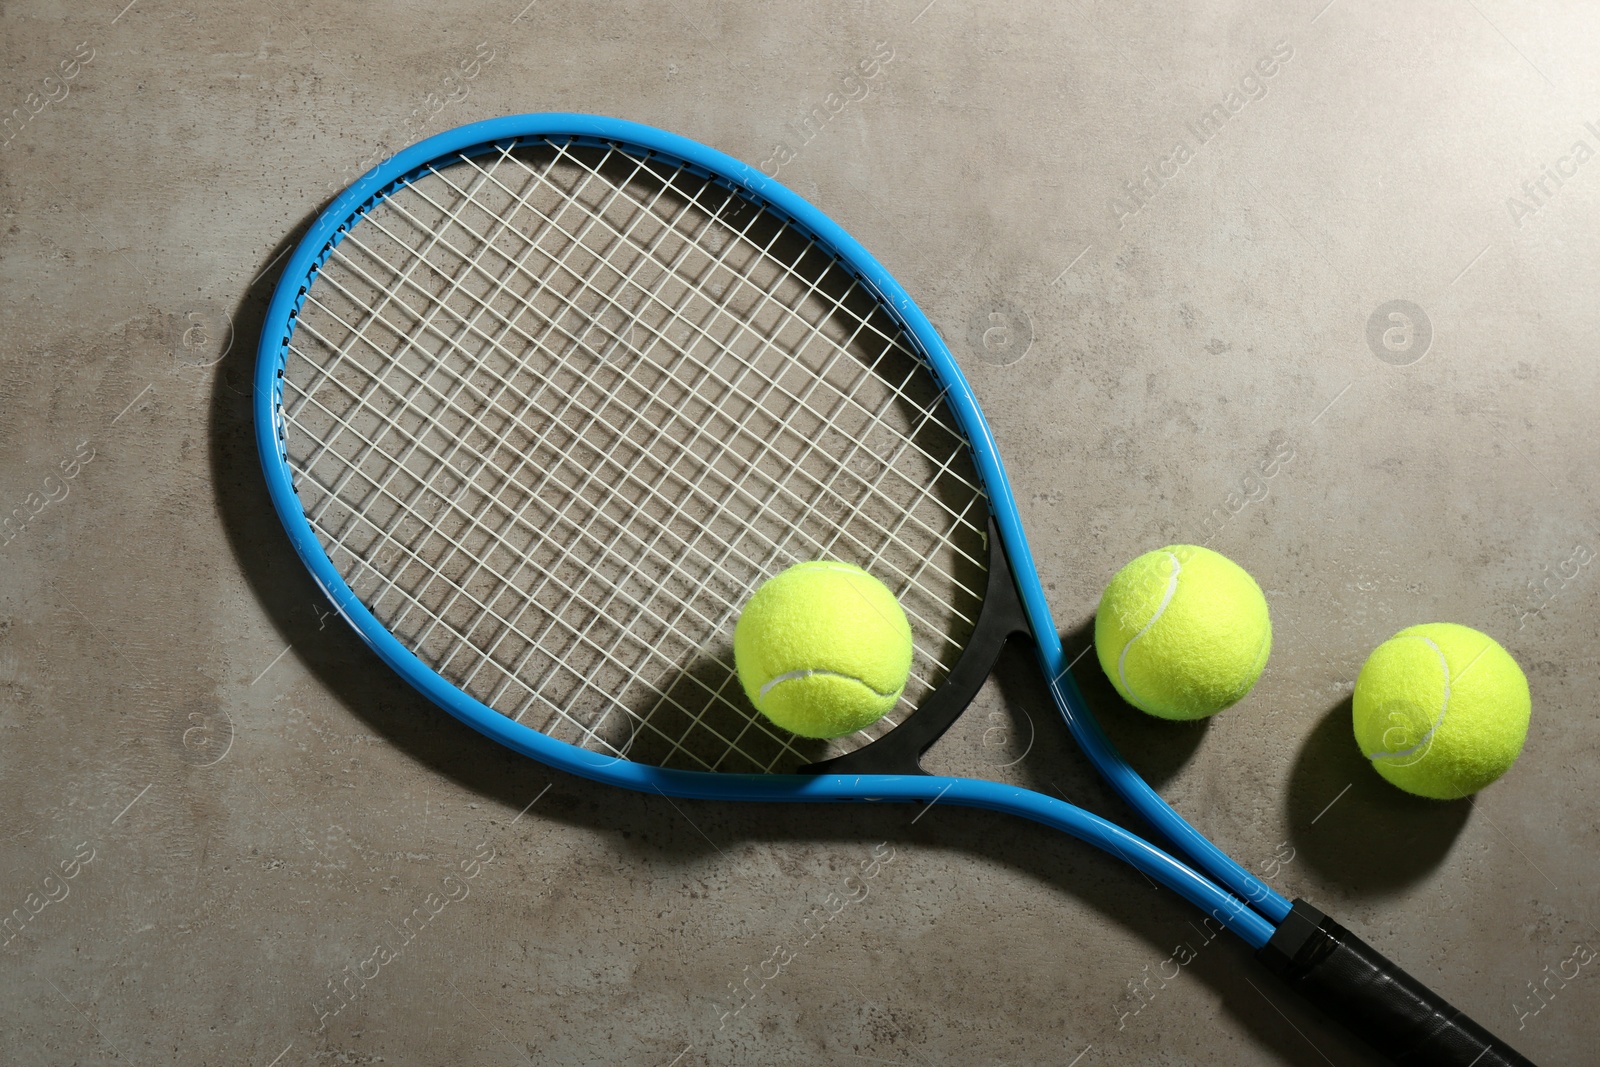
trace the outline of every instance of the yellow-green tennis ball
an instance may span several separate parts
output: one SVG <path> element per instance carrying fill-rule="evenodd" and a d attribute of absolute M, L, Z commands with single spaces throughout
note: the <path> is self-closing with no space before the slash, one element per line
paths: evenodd
<path fill-rule="evenodd" d="M 1174 545 L 1141 555 L 1120 570 L 1105 589 L 1095 619 L 1095 644 L 1099 661 L 1122 698 L 1153 716 L 1173 720 L 1193 720 L 1210 716 L 1243 698 L 1260 677 L 1271 649 L 1271 627 L 1267 603 L 1259 586 L 1247 572 L 1219 553 L 1196 545 Z"/>
<path fill-rule="evenodd" d="M 1358 745 L 1382 777 L 1405 791 L 1432 799 L 1456 799 L 1480 790 L 1504 774 L 1520 754 L 1528 728 L 1532 701 L 1526 677 L 1509 653 L 1490 637 L 1465 625 L 1434 623 L 1406 628 L 1374 650 L 1358 675 L 1353 698 L 1353 726 Z"/>
<path fill-rule="evenodd" d="M 912 636 L 906 616 L 890 590 L 861 568 L 841 562 L 820 561 L 795 564 L 762 584 L 751 597 L 734 628 L 734 655 L 740 683 L 752 704 L 778 726 L 806 738 L 836 738 L 869 726 L 891 710 L 905 689 L 912 661 Z"/>

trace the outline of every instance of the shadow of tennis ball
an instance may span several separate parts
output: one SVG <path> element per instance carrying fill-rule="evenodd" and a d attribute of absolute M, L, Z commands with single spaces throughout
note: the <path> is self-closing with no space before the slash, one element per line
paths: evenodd
<path fill-rule="evenodd" d="M 829 754 L 827 741 L 794 736 L 774 725 L 748 703 L 734 671 L 731 640 L 700 655 L 656 690 L 655 699 L 640 703 L 641 694 L 630 694 L 636 716 L 615 707 L 606 717 L 605 745 L 586 743 L 582 747 L 623 755 L 634 762 L 685 769 L 748 773 L 767 771 L 793 772 L 800 766 L 823 759 Z M 595 709 L 590 709 L 579 721 L 599 721 Z"/>
<path fill-rule="evenodd" d="M 1396 299 L 1380 305 L 1370 314 L 1366 328 L 1367 342 L 1374 355 L 1390 365 L 1404 366 L 1419 362 L 1429 351 L 1433 337 L 1431 322 L 1421 307 L 1410 301 Z"/>
<path fill-rule="evenodd" d="M 1470 800 L 1438 801 L 1408 795 L 1381 778 L 1361 752 L 1353 736 L 1351 702 L 1347 697 L 1328 711 L 1304 743 L 1292 770 L 1285 804 L 1297 860 L 1315 868 L 1321 876 L 1356 894 L 1393 890 L 1418 882 L 1445 861 L 1471 811 Z"/>

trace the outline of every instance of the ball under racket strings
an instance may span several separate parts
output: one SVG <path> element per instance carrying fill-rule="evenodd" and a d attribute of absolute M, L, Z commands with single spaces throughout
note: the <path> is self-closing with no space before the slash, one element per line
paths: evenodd
<path fill-rule="evenodd" d="M 939 800 L 1022 815 L 1095 844 L 1188 898 L 1251 944 L 1274 971 L 1386 1052 L 1414 1063 L 1498 1064 L 1527 1062 L 1313 907 L 1284 899 L 1190 827 L 1112 749 L 1074 687 L 992 438 L 968 386 L 936 332 L 891 276 L 833 221 L 762 173 L 684 138 L 616 119 L 532 114 L 479 123 L 432 137 L 383 163 L 335 200 L 290 256 L 263 327 L 255 391 L 257 435 L 270 495 L 296 550 L 332 603 L 383 660 L 443 708 L 496 740 L 556 767 L 613 784 L 676 795 L 743 800 Z M 826 744 L 789 736 L 749 706 L 735 676 L 731 633 L 741 607 L 761 581 L 793 563 L 822 557 L 859 564 L 894 590 L 914 631 L 912 677 L 896 710 L 866 732 Z M 1069 803 L 1008 784 L 924 774 L 916 760 L 968 704 L 1009 635 L 1031 637 L 1050 688 L 1080 748 L 1181 858 Z"/>

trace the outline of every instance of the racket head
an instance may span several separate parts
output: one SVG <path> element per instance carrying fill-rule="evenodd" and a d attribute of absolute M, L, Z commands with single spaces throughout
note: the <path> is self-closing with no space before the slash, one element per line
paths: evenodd
<path fill-rule="evenodd" d="M 498 296 L 478 294 L 477 303 L 453 309 L 449 277 L 424 251 L 408 248 L 428 280 L 416 287 L 432 301 L 422 315 L 413 308 L 399 320 L 370 319 L 384 337 L 374 344 L 361 337 L 366 325 L 349 321 L 329 305 L 329 293 L 350 299 L 353 311 L 360 312 L 362 303 L 402 304 L 398 290 L 416 282 L 397 268 L 392 279 L 370 277 L 369 257 L 373 262 L 388 262 L 368 247 L 380 235 L 393 237 L 384 222 L 476 235 L 504 275 L 535 274 L 517 263 L 537 241 L 496 220 L 494 211 L 486 212 L 463 224 L 462 216 L 478 214 L 482 208 L 471 194 L 449 203 L 424 195 L 407 207 L 396 207 L 422 184 L 442 180 L 459 194 L 467 182 L 448 182 L 440 171 L 478 183 L 478 187 L 500 186 L 490 192 L 512 205 L 530 186 L 560 186 L 560 180 L 539 169 L 569 164 L 580 184 L 600 180 L 597 193 L 606 196 L 606 168 L 634 168 L 633 175 L 673 205 L 663 213 L 669 225 L 655 218 L 651 232 L 637 244 L 649 245 L 650 255 L 634 258 L 654 261 L 679 254 L 676 245 L 662 253 L 658 230 L 670 241 L 678 219 L 689 213 L 694 227 L 732 222 L 734 237 L 728 248 L 742 241 L 761 252 L 781 242 L 802 242 L 807 248 L 785 254 L 800 263 L 812 257 L 807 280 L 834 303 L 840 314 L 880 333 L 893 331 L 891 350 L 868 358 L 868 363 L 881 358 L 895 364 L 888 370 L 873 364 L 868 369 L 893 384 L 903 355 L 915 360 L 920 383 L 915 396 L 893 399 L 902 407 L 909 405 L 913 413 L 936 408 L 948 423 L 943 429 L 962 439 L 955 450 L 931 452 L 921 463 L 954 468 L 958 451 L 965 466 L 955 481 L 970 483 L 971 496 L 951 509 L 977 531 L 979 548 L 970 544 L 956 554 L 981 557 L 969 592 L 978 598 L 954 613 L 966 620 L 968 637 L 984 600 L 982 569 L 989 565 L 989 552 L 981 545 L 991 510 L 1032 629 L 1059 648 L 991 435 L 969 387 L 934 327 L 889 273 L 838 225 L 771 177 L 694 141 L 639 124 L 580 114 L 519 115 L 455 128 L 404 150 L 354 183 L 322 212 L 288 260 L 265 317 L 254 390 L 255 427 L 271 501 L 294 546 L 327 598 L 374 651 L 413 686 L 459 719 L 514 750 L 574 773 L 637 789 L 685 795 L 734 799 L 916 799 L 944 795 L 958 781 L 937 776 L 769 773 L 794 770 L 807 759 L 777 758 L 763 764 L 759 755 L 745 761 L 757 773 L 728 769 L 692 769 L 694 760 L 678 761 L 679 766 L 637 761 L 633 738 L 639 736 L 637 723 L 622 744 L 591 727 L 589 738 L 603 743 L 587 746 L 556 735 L 560 730 L 536 727 L 491 704 L 498 697 L 473 687 L 466 668 L 452 668 L 451 652 L 428 649 L 426 636 L 414 631 L 402 641 L 394 630 L 405 630 L 403 613 L 385 612 L 373 588 L 363 586 L 362 562 L 351 563 L 346 546 L 330 538 L 329 530 L 363 522 L 363 517 L 327 519 L 329 509 L 350 508 L 333 490 L 340 477 L 363 479 L 362 486 L 376 496 L 402 496 L 361 470 L 363 454 L 380 452 L 377 432 L 349 428 L 372 412 L 362 410 L 375 381 L 416 355 L 423 359 L 431 342 L 418 346 L 417 338 L 432 328 L 423 319 L 440 311 L 449 326 L 470 335 L 469 320 L 486 309 L 502 321 L 508 317 L 492 306 Z M 596 287 L 584 280 L 608 269 L 586 244 L 578 222 L 540 216 L 540 225 L 554 226 L 557 244 L 566 250 L 555 257 L 536 247 L 531 248 L 535 257 L 570 259 L 576 248 L 580 262 L 558 264 L 555 268 L 574 281 L 574 293 Z M 528 338 L 524 329 L 510 344 L 502 336 L 470 337 L 477 356 L 511 361 L 491 376 L 498 386 L 483 386 L 471 395 L 479 399 L 515 375 L 509 366 L 535 340 L 546 345 L 548 337 Z M 474 388 L 470 373 L 454 373 L 448 386 L 429 386 L 415 368 L 401 374 L 413 389 L 429 394 L 432 409 L 448 425 L 459 413 L 454 399 Z M 609 349 L 625 360 L 635 358 L 639 346 L 629 339 L 635 322 L 602 326 L 599 342 L 586 348 Z M 435 441 L 430 448 L 426 430 L 414 426 L 408 456 L 423 453 L 436 470 L 451 459 L 448 446 Z M 947 650 L 926 657 L 934 667 L 923 671 L 921 697 L 936 688 L 960 656 Z M 507 420 L 497 427 L 498 445 L 537 449 L 540 441 L 518 436 L 522 431 Z M 584 336 L 558 337 L 555 347 L 568 354 L 598 357 L 604 365 L 606 353 L 584 349 Z M 674 325 L 670 316 L 643 323 L 649 348 L 663 341 Z M 353 454 L 337 457 L 344 472 L 319 475 L 318 461 L 341 450 L 352 454 L 352 448 L 331 443 L 341 439 L 355 444 Z M 583 416 L 615 431 L 613 439 L 627 439 L 626 427 L 617 427 L 601 404 Z M 503 623 L 509 611 L 498 611 L 489 596 L 468 600 L 470 608 Z M 606 660 L 605 642 L 568 635 L 592 659 Z M 416 540 L 389 532 L 395 553 L 426 554 Z M 297 351 L 308 336 L 334 354 L 334 363 Z M 499 296 L 525 304 L 538 304 L 544 291 L 511 289 Z M 726 689 L 732 653 L 710 682 L 695 682 L 700 689 Z M 405 498 L 444 497 L 439 484 L 409 486 Z M 583 600 L 581 581 L 558 582 L 567 605 Z M 374 356 L 347 366 L 335 365 L 344 351 L 371 349 Z M 488 274 L 475 263 L 458 263 L 444 257 L 460 276 Z M 775 551 L 765 561 L 751 558 L 741 560 L 744 573 L 754 564 L 796 561 Z M 399 478 L 426 483 L 391 455 L 388 469 L 399 471 Z M 732 585 L 744 584 L 744 595 L 768 574 L 743 573 Z M 752 364 L 768 357 L 770 345 L 758 344 L 742 357 Z M 633 265 L 613 271 L 621 280 L 604 285 L 611 294 L 629 287 L 624 275 Z M 391 506 L 389 518 L 395 525 L 421 520 Z M 495 181 L 493 170 L 508 159 L 515 161 L 506 181 Z M 320 387 L 344 397 L 337 403 L 317 401 L 308 415 Z M 420 608 L 429 597 L 427 589 L 402 591 Z M 655 706 L 671 697 L 671 683 L 656 684 Z M 615 467 L 607 476 L 626 482 L 634 475 L 624 467 Z M 615 393 L 627 373 L 596 387 Z M 782 286 L 746 273 L 743 284 Z M 575 203 L 587 194 L 575 186 L 562 193 Z M 731 619 L 725 616 L 707 621 L 731 633 Z M 633 664 L 624 659 L 606 665 L 625 674 Z M 678 582 L 691 574 L 677 566 L 666 577 Z M 456 425 L 454 431 L 470 437 L 484 428 Z M 545 323 L 559 325 L 559 310 L 546 309 Z M 657 201 L 624 206 L 648 214 Z M 560 413 L 545 411 L 546 423 L 561 427 Z M 306 370 L 295 361 L 311 365 L 312 382 L 296 381 Z M 639 536 L 618 526 L 613 541 Z M 453 478 L 450 488 L 470 487 L 471 478 Z M 362 284 L 371 284 L 367 297 L 347 291 Z M 488 444 L 477 448 L 478 459 L 494 457 Z M 815 759 L 839 753 L 811 750 L 805 754 Z M 902 560 L 894 567 L 903 577 L 912 565 Z M 692 394 L 682 391 L 671 399 L 688 404 Z M 826 333 L 830 324 L 810 322 L 816 333 Z M 567 397 L 591 388 L 586 384 L 567 389 Z M 306 429 L 320 417 L 324 425 L 320 433 Z M 400 255 L 408 254 L 407 241 L 396 238 Z M 524 400 L 545 383 L 515 394 Z M 751 217 L 739 204 L 754 205 L 759 210 Z M 872 555 L 872 546 L 856 546 L 860 554 Z M 562 515 L 551 511 L 546 519 L 561 523 Z M 487 230 L 501 225 L 505 240 Z M 643 322 L 637 303 L 628 310 Z M 722 601 L 742 603 L 742 599 L 724 595 Z M 697 294 L 682 294 L 681 300 L 693 302 Z M 680 296 L 656 302 L 672 306 Z M 417 411 L 394 417 L 417 419 Z M 914 630 L 918 629 L 916 607 L 912 607 Z M 736 685 L 730 701 L 741 702 Z M 612 592 L 627 582 L 617 577 Z M 343 329 L 343 339 L 326 336 Z M 575 720 L 580 729 L 593 720 Z M 975 502 L 983 515 L 969 512 Z M 471 532 L 456 531 L 463 542 Z M 314 482 L 308 497 L 300 491 Z M 896 588 L 895 574 L 884 576 Z M 853 559 L 871 567 L 873 560 Z"/>

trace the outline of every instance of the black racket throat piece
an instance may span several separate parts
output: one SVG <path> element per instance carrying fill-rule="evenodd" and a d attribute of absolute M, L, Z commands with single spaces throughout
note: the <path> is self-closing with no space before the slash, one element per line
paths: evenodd
<path fill-rule="evenodd" d="M 946 678 L 911 715 L 887 734 L 852 752 L 801 767 L 798 773 L 929 775 L 920 765 L 920 758 L 950 727 L 968 707 L 992 671 L 1007 641 L 1014 637 L 1031 638 L 1031 631 L 994 518 L 989 516 L 987 530 L 988 566 L 984 597 L 969 640 Z"/>

